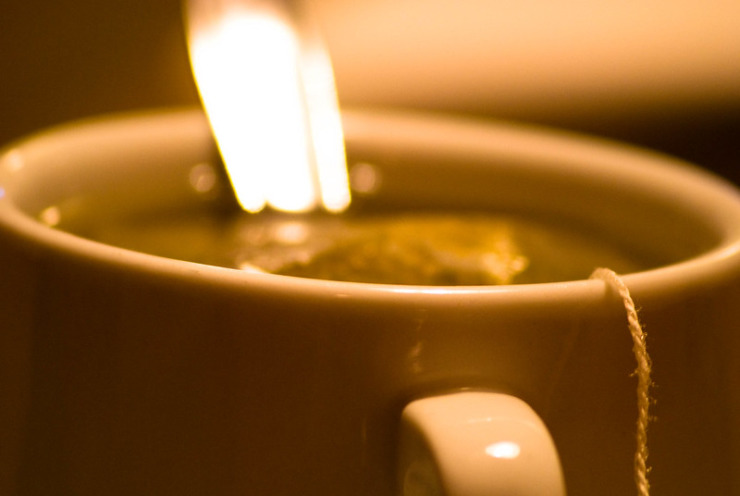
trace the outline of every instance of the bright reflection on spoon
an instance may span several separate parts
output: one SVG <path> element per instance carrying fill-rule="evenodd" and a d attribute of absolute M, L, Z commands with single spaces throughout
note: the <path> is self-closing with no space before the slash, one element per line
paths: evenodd
<path fill-rule="evenodd" d="M 275 1 L 225 0 L 189 0 L 187 4 L 187 24 L 191 61 L 199 91 L 238 201 L 246 211 L 256 212 L 269 205 L 278 210 L 297 212 L 310 210 L 320 205 L 330 211 L 341 211 L 349 205 L 350 198 L 340 118 L 330 61 L 317 33 L 297 6 Z"/>

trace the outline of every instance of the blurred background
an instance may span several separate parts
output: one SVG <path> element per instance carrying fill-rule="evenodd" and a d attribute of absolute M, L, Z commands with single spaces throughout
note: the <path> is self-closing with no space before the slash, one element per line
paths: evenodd
<path fill-rule="evenodd" d="M 333 60 L 342 104 L 420 108 L 552 125 L 632 142 L 688 159 L 740 183 L 740 3 L 736 0 L 644 0 L 637 2 L 566 0 L 314 0 Z M 84 116 L 143 108 L 197 104 L 198 98 L 190 73 L 178 0 L 103 2 L 91 0 L 28 0 L 6 3 L 0 10 L 0 144 L 42 128 Z"/>

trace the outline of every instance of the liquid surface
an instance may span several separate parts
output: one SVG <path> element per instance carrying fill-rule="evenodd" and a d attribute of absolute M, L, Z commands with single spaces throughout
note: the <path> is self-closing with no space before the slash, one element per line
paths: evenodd
<path fill-rule="evenodd" d="M 184 215 L 178 214 L 149 216 L 88 225 L 82 230 L 67 229 L 79 235 L 109 244 L 175 259 L 239 269 L 321 279 L 392 284 L 429 285 L 491 285 L 563 281 L 587 278 L 596 267 L 608 267 L 622 274 L 646 268 L 614 245 L 572 229 L 520 218 L 473 213 L 400 213 L 359 216 L 286 216 L 268 214 L 225 216 L 201 213 Z"/>

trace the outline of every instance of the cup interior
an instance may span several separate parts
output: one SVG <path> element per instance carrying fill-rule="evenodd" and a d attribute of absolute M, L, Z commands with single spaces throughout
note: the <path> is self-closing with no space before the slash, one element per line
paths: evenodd
<path fill-rule="evenodd" d="M 678 264 L 727 249 L 740 235 L 740 201 L 733 187 L 699 169 L 664 156 L 600 140 L 519 125 L 436 118 L 421 115 L 347 111 L 344 120 L 355 209 L 413 211 L 443 209 L 494 211 L 572 225 L 617 245 L 644 261 L 650 269 Z M 177 209 L 233 209 L 233 202 L 206 122 L 200 111 L 188 110 L 104 118 L 70 125 L 36 136 L 9 149 L 2 155 L 3 218 L 16 220 L 52 244 L 60 239 L 45 225 L 58 223 L 60 217 L 82 223 L 129 215 Z M 95 250 L 110 249 L 100 244 Z"/>

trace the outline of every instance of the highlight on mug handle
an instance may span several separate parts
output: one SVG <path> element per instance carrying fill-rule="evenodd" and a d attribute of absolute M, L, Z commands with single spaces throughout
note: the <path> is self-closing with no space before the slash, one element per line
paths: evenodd
<path fill-rule="evenodd" d="M 555 444 L 543 421 L 526 402 L 511 395 L 478 391 L 463 391 L 411 401 L 402 413 L 398 466 L 399 496 L 491 496 L 500 494 L 565 496 L 565 484 Z"/>

